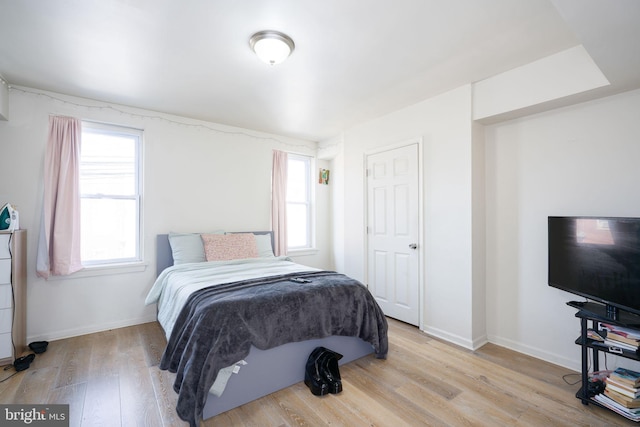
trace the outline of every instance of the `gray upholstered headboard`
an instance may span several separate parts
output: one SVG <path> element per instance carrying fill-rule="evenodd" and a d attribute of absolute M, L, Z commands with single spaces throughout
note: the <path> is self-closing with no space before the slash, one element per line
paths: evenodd
<path fill-rule="evenodd" d="M 157 237 L 156 260 L 156 277 L 166 268 L 172 266 L 174 262 L 168 236 L 168 234 L 159 234 Z M 251 233 L 259 235 L 267 234 L 271 236 L 271 242 L 272 250 L 274 247 L 274 237 L 272 231 L 247 231 L 243 232 L 232 232 L 235 233 Z"/>

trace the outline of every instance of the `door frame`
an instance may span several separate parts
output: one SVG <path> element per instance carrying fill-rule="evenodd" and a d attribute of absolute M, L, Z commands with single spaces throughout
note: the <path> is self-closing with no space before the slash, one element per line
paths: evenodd
<path fill-rule="evenodd" d="M 369 243 L 368 204 L 368 176 L 367 171 L 368 157 L 372 155 L 412 145 L 417 144 L 418 152 L 418 249 L 420 250 L 418 258 L 418 280 L 419 302 L 418 307 L 419 329 L 424 331 L 424 308 L 425 286 L 424 273 L 425 265 L 424 226 L 424 174 L 423 141 L 422 137 L 417 137 L 411 139 L 367 150 L 363 154 L 363 165 L 364 183 L 363 187 L 364 197 L 363 215 L 364 223 L 364 275 L 367 288 L 369 287 L 369 269 L 368 260 L 370 241 Z"/>

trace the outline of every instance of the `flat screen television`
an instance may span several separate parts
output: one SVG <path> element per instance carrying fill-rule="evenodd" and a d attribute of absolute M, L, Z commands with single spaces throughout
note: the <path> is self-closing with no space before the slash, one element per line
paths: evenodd
<path fill-rule="evenodd" d="M 640 218 L 600 217 L 567 217 L 553 216 L 548 218 L 548 285 L 605 304 L 607 317 L 617 320 L 620 309 L 640 316 Z"/>

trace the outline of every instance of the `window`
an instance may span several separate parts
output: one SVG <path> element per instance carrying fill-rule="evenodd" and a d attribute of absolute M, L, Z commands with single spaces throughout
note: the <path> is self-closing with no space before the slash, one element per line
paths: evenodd
<path fill-rule="evenodd" d="M 128 128 L 84 122 L 82 128 L 80 171 L 81 217 L 81 258 L 84 266 L 90 266 L 136 262 L 141 260 L 140 247 L 141 190 L 140 167 L 142 131 Z"/>
<path fill-rule="evenodd" d="M 312 226 L 313 222 L 312 207 L 312 189 L 311 180 L 312 158 L 307 156 L 297 155 L 289 153 L 288 157 L 287 174 L 287 244 L 288 250 L 309 249 L 313 247 L 313 243 Z"/>

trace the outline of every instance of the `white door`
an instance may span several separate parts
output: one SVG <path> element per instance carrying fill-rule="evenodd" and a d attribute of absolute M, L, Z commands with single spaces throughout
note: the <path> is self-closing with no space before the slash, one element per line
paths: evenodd
<path fill-rule="evenodd" d="M 376 299 L 386 315 L 413 325 L 419 326 L 419 253 L 419 202 L 418 143 L 367 156 L 367 227 L 368 285 L 371 293 Z"/>

